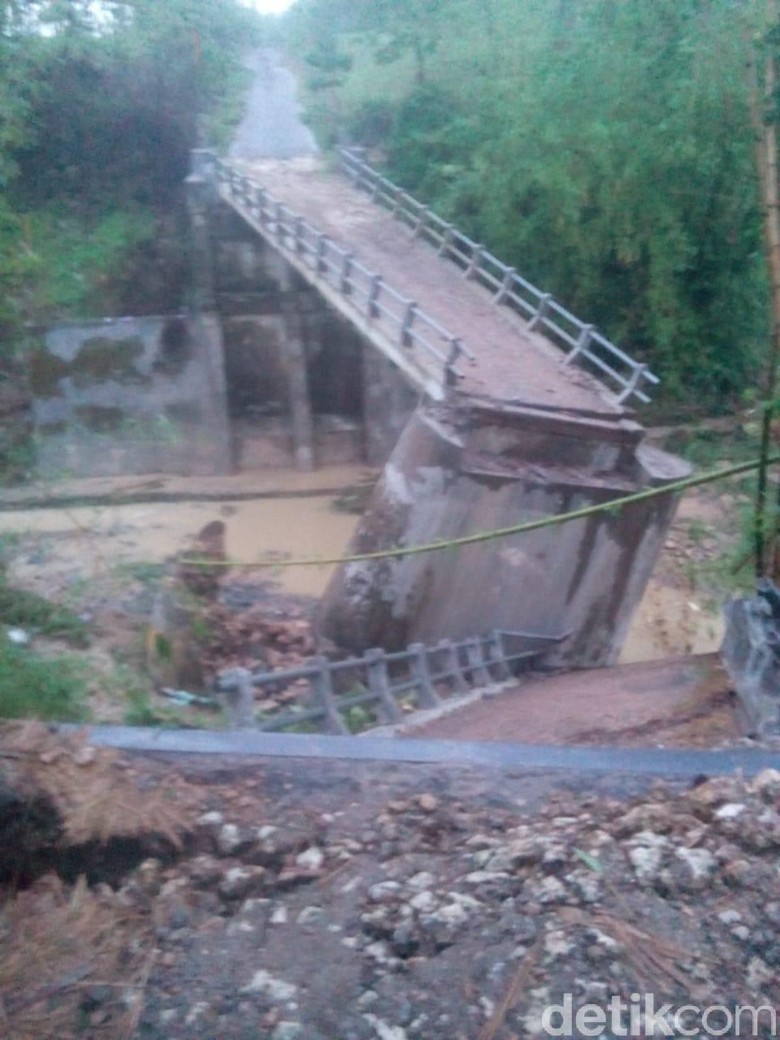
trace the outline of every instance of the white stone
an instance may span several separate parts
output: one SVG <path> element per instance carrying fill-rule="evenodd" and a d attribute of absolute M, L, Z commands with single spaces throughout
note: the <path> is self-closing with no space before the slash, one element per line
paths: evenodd
<path fill-rule="evenodd" d="M 198 1002 L 191 1007 L 185 1019 L 185 1026 L 193 1025 L 209 1008 L 209 1004 L 206 1002 Z"/>
<path fill-rule="evenodd" d="M 425 871 L 421 871 L 414 875 L 407 881 L 407 885 L 412 888 L 419 890 L 427 889 L 436 884 L 436 877 L 432 874 Z"/>
<path fill-rule="evenodd" d="M 465 876 L 464 881 L 469 884 L 474 885 L 481 885 L 495 881 L 508 879 L 509 875 L 505 872 L 491 871 L 474 871 Z"/>
<path fill-rule="evenodd" d="M 287 906 L 282 905 L 275 908 L 270 917 L 270 923 L 275 925 L 286 924 L 288 921 L 288 915 Z"/>
<path fill-rule="evenodd" d="M 296 1040 L 303 1032 L 303 1027 L 301 1023 L 290 1021 L 280 1021 L 275 1027 L 271 1036 L 271 1040 Z"/>
<path fill-rule="evenodd" d="M 545 936 L 544 947 L 546 952 L 550 958 L 554 959 L 567 956 L 575 949 L 575 944 L 568 939 L 565 932 L 561 930 L 553 930 Z"/>
<path fill-rule="evenodd" d="M 468 913 L 460 903 L 453 903 L 440 907 L 437 911 L 430 916 L 437 922 L 452 927 L 459 927 L 466 923 L 468 919 Z"/>
<path fill-rule="evenodd" d="M 743 918 L 741 913 L 733 909 L 729 909 L 718 914 L 718 919 L 725 925 L 729 926 L 740 923 Z"/>
<path fill-rule="evenodd" d="M 212 811 L 202 814 L 197 821 L 198 825 L 204 827 L 214 827 L 221 826 L 224 822 L 224 815 L 218 811 Z"/>
<path fill-rule="evenodd" d="M 217 838 L 217 845 L 220 851 L 225 855 L 229 855 L 233 852 L 242 844 L 242 838 L 239 829 L 235 824 L 224 824 L 221 829 Z"/>
<path fill-rule="evenodd" d="M 695 880 L 703 880 L 711 876 L 715 870 L 717 865 L 716 859 L 707 849 L 699 848 L 692 849 L 686 848 L 678 848 L 675 855 L 686 864 Z"/>
<path fill-rule="evenodd" d="M 726 803 L 714 812 L 715 818 L 723 821 L 735 819 L 741 815 L 746 810 L 746 806 L 741 803 Z"/>
<path fill-rule="evenodd" d="M 534 896 L 540 903 L 545 904 L 560 901 L 564 899 L 566 895 L 566 890 L 564 885 L 558 878 L 551 876 L 547 876 L 539 883 L 534 892 Z"/>
<path fill-rule="evenodd" d="M 272 1000 L 281 1003 L 291 1000 L 297 992 L 298 986 L 273 977 L 265 969 L 255 972 L 250 982 L 239 991 L 245 994 L 260 993 Z"/>
<path fill-rule="evenodd" d="M 408 903 L 414 909 L 423 913 L 431 913 L 436 909 L 437 903 L 437 899 L 431 891 L 425 890 L 417 893 Z"/>
<path fill-rule="evenodd" d="M 451 891 L 446 894 L 453 903 L 457 903 L 468 909 L 478 909 L 484 907 L 484 904 L 478 899 L 470 895 L 461 893 L 455 891 Z"/>
<path fill-rule="evenodd" d="M 369 899 L 374 902 L 382 902 L 388 898 L 397 896 L 401 889 L 400 882 L 389 880 L 374 884 L 369 888 L 368 895 Z"/>
<path fill-rule="evenodd" d="M 313 846 L 301 852 L 297 857 L 295 861 L 297 865 L 306 869 L 319 870 L 323 865 L 325 858 L 324 853 L 317 847 Z"/>
<path fill-rule="evenodd" d="M 367 1014 L 362 1017 L 372 1026 L 380 1040 L 407 1040 L 407 1034 L 405 1030 L 399 1026 L 393 1026 L 385 1022 L 372 1014 Z"/>
<path fill-rule="evenodd" d="M 302 909 L 297 918 L 297 924 L 302 925 L 312 922 L 322 917 L 323 911 L 321 907 L 315 906 L 310 906 Z"/>

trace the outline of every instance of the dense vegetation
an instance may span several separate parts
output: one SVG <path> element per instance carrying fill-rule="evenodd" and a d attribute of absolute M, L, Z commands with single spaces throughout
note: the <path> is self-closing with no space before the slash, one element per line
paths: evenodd
<path fill-rule="evenodd" d="M 290 50 L 307 58 L 310 114 L 324 137 L 343 136 L 378 147 L 390 174 L 588 320 L 593 321 L 661 372 L 667 400 L 712 408 L 728 408 L 754 384 L 768 335 L 768 302 L 750 108 L 749 58 L 766 44 L 764 4 L 746 0 L 396 0 L 297 0 L 288 19 Z"/>
<path fill-rule="evenodd" d="M 189 149 L 197 143 L 200 118 L 211 141 L 220 141 L 240 102 L 244 75 L 240 60 L 257 33 L 257 17 L 235 0 L 68 0 L 0 0 L 0 343 L 4 357 L 18 342 L 22 323 L 58 317 L 146 310 L 172 303 L 181 286 L 176 215 Z"/>

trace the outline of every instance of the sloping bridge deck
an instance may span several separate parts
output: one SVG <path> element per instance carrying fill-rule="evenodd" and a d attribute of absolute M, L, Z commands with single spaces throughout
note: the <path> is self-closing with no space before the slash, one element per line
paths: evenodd
<path fill-rule="evenodd" d="M 619 422 L 626 412 L 612 393 L 585 370 L 563 364 L 565 355 L 512 311 L 496 305 L 490 292 L 464 277 L 464 270 L 439 256 L 433 246 L 415 237 L 414 230 L 354 188 L 345 177 L 328 172 L 319 160 L 308 158 L 283 161 L 267 160 L 251 163 L 233 163 L 234 167 L 367 268 L 380 276 L 398 293 L 415 302 L 440 325 L 462 341 L 473 357 L 461 356 L 457 363 L 458 391 L 497 403 L 536 407 Z M 220 190 L 224 200 L 246 217 L 246 210 L 224 186 Z M 311 283 L 318 284 L 316 273 L 298 266 Z M 273 233 L 255 222 L 255 226 L 273 243 Z"/>

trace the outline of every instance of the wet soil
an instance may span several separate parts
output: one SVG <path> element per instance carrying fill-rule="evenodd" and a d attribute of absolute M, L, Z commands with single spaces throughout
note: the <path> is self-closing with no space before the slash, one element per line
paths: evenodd
<path fill-rule="evenodd" d="M 407 735 L 431 738 L 508 741 L 531 744 L 617 745 L 627 747 L 711 747 L 731 743 L 746 734 L 730 681 L 716 654 L 675 658 L 543 677 L 530 677 L 525 683 L 478 702 L 451 715 L 404 731 Z"/>

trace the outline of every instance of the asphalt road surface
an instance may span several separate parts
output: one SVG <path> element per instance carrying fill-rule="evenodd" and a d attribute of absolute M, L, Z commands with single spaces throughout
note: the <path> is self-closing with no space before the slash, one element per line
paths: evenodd
<path fill-rule="evenodd" d="M 296 94 L 296 81 L 292 73 L 281 64 L 279 54 L 275 51 L 264 49 L 252 53 L 247 61 L 254 74 L 254 80 L 247 96 L 245 113 L 229 151 L 229 159 L 249 161 L 265 158 L 286 159 L 317 154 L 319 150 L 313 135 L 300 119 L 300 107 Z"/>

